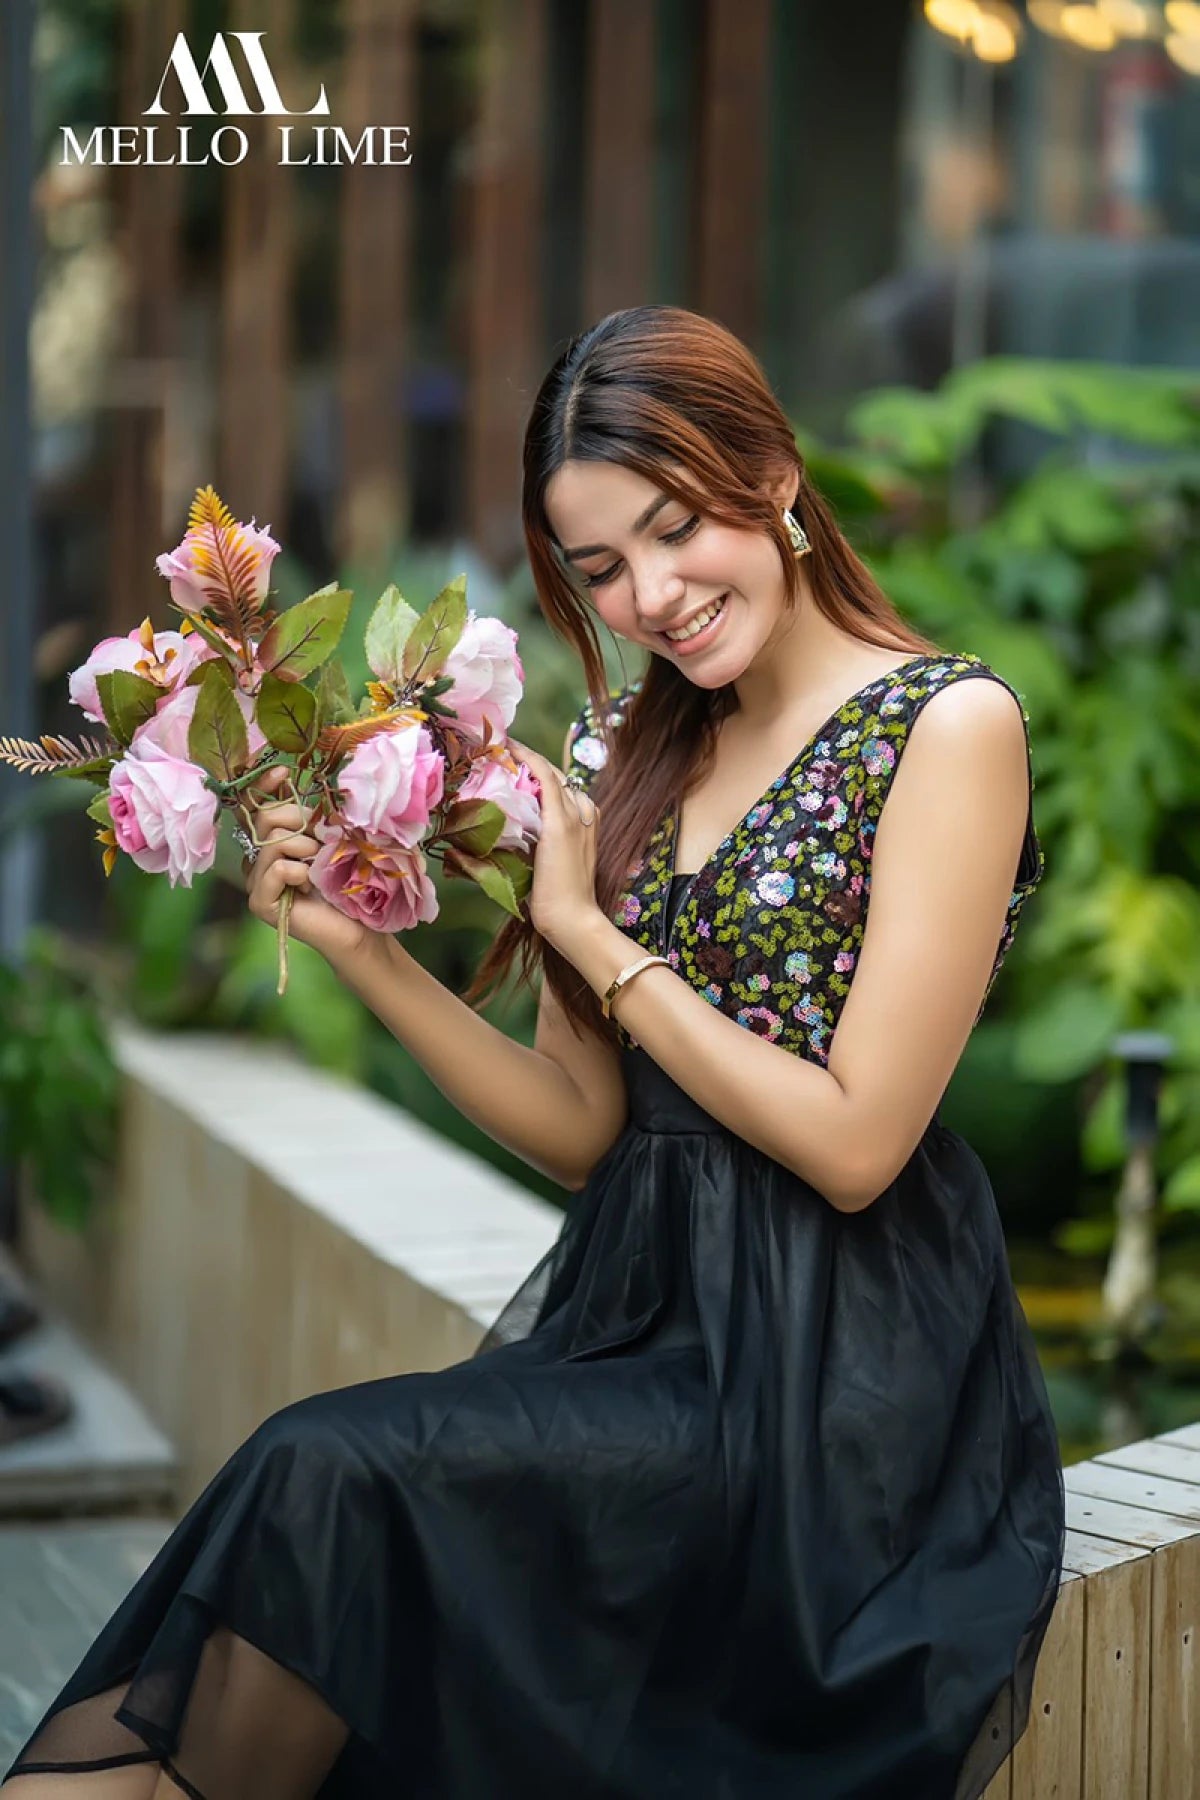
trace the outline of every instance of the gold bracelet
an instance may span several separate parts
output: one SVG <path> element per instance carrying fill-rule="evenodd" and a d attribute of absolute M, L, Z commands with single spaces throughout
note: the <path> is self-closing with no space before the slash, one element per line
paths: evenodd
<path fill-rule="evenodd" d="M 611 1017 L 611 1004 L 617 992 L 623 985 L 644 968 L 658 962 L 671 968 L 668 958 L 656 955 L 647 955 L 627 966 L 616 976 L 604 994 L 601 1001 L 602 1012 L 605 1019 Z"/>

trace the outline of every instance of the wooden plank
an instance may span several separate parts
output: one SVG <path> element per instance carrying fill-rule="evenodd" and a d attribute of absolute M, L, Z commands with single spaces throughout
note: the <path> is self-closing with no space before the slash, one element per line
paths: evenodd
<path fill-rule="evenodd" d="M 1158 1435 L 1154 1441 L 1200 1451 L 1200 1423 L 1180 1427 Z"/>
<path fill-rule="evenodd" d="M 1103 1538 L 1069 1528 L 1066 1533 L 1063 1564 L 1064 1570 L 1084 1576 L 1106 1572 L 1127 1562 L 1151 1555 L 1149 1550 L 1108 1538 Z"/>
<path fill-rule="evenodd" d="M 1195 1535 L 1195 1528 L 1188 1520 L 1175 1518 L 1169 1514 L 1077 1492 L 1069 1488 L 1066 1492 L 1066 1516 L 1068 1528 L 1152 1550 L 1179 1542 Z"/>
<path fill-rule="evenodd" d="M 1200 1534 L 1155 1553 L 1152 1561 L 1153 1585 L 1150 1797 L 1154 1800 L 1200 1800 L 1200 1539 Z"/>
<path fill-rule="evenodd" d="M 1189 1521 L 1196 1528 L 1200 1528 L 1200 1484 L 1147 1475 L 1137 1470 L 1131 1470 L 1090 1460 L 1064 1469 L 1065 1486 L 1068 1492 L 1111 1500 L 1170 1515 Z"/>
<path fill-rule="evenodd" d="M 1115 1450 L 1098 1454 L 1093 1460 L 1104 1465 L 1124 1468 L 1191 1482 L 1200 1482 L 1200 1452 L 1156 1439 L 1148 1439 L 1124 1446 Z"/>
<path fill-rule="evenodd" d="M 1084 1751 L 1084 1778 L 1087 1800 L 1126 1800 L 1149 1793 L 1151 1634 L 1153 1565 L 1153 1559 L 1135 1562 L 1092 1577 L 1086 1583 Z"/>
<path fill-rule="evenodd" d="M 1087 1583 L 1067 1571 L 1064 1576 L 1038 1660 L 1027 1725 L 1006 1766 L 1010 1769 L 1012 1800 L 1040 1800 L 1051 1795 L 1056 1800 L 1083 1800 L 1083 1745 L 1084 1669 Z"/>

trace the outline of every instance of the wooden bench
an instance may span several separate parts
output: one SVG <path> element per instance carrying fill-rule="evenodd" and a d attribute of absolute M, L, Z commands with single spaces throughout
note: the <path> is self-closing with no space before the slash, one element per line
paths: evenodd
<path fill-rule="evenodd" d="M 1200 1800 L 1200 1425 L 1192 1425 L 1066 1466 L 1067 1542 L 1060 1593 L 1039 1661 L 1027 1730 L 985 1793 L 984 1800 Z"/>

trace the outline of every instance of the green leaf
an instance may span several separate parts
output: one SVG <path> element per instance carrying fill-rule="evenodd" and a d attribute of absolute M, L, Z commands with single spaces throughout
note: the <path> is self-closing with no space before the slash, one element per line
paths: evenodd
<path fill-rule="evenodd" d="M 507 868 L 496 860 L 483 858 L 461 851 L 456 847 L 446 853 L 445 865 L 449 871 L 462 873 L 475 881 L 489 898 L 514 917 L 520 917 L 518 898 Z"/>
<path fill-rule="evenodd" d="M 244 771 L 249 761 L 249 747 L 246 721 L 232 690 L 214 667 L 211 674 L 201 684 L 188 736 L 188 754 L 190 759 L 220 781 L 229 781 Z"/>
<path fill-rule="evenodd" d="M 462 574 L 442 588 L 410 633 L 404 647 L 402 673 L 406 681 L 427 682 L 440 674 L 446 660 L 457 645 L 467 622 L 466 575 Z"/>
<path fill-rule="evenodd" d="M 455 801 L 448 810 L 441 835 L 453 843 L 456 849 L 481 857 L 488 857 L 505 828 L 506 815 L 496 803 L 481 798 Z"/>
<path fill-rule="evenodd" d="M 1111 1216 L 1091 1217 L 1066 1220 L 1055 1227 L 1051 1234 L 1053 1241 L 1062 1249 L 1072 1255 L 1088 1257 L 1106 1254 L 1111 1247 L 1115 1229 L 1114 1220 Z"/>
<path fill-rule="evenodd" d="M 106 789 L 115 758 L 98 758 L 46 771 L 52 779 L 85 780 Z"/>
<path fill-rule="evenodd" d="M 287 754 L 302 755 L 309 749 L 313 740 L 318 711 L 317 697 L 312 691 L 298 682 L 282 680 L 269 672 L 262 679 L 255 709 L 256 722 L 273 747 Z"/>
<path fill-rule="evenodd" d="M 404 656 L 406 645 L 421 616 L 403 597 L 395 584 L 389 584 L 380 597 L 372 614 L 365 633 L 364 646 L 367 661 L 376 678 L 397 688 L 403 683 Z"/>
<path fill-rule="evenodd" d="M 87 816 L 103 827 L 112 828 L 112 820 L 109 793 L 105 791 L 96 795 L 89 804 L 86 809 Z"/>
<path fill-rule="evenodd" d="M 509 878 L 515 898 L 518 903 L 524 900 L 531 888 L 533 880 L 533 870 L 531 862 L 516 851 L 509 849 L 493 851 L 491 859 Z"/>
<path fill-rule="evenodd" d="M 220 676 L 230 688 L 236 691 L 238 686 L 235 668 L 224 656 L 214 659 L 210 659 L 198 664 L 190 673 L 183 685 L 188 686 L 198 685 L 204 680 L 209 678 L 209 671 L 213 672 L 213 677 Z"/>
<path fill-rule="evenodd" d="M 345 669 L 340 660 L 329 660 L 321 667 L 316 690 L 317 705 L 322 723 L 340 724 L 352 721 L 357 713 Z"/>
<path fill-rule="evenodd" d="M 183 612 L 186 620 L 190 622 L 193 629 L 210 647 L 218 652 L 221 661 L 228 663 L 234 653 L 228 643 L 201 615 L 176 606 L 175 610 Z"/>
<path fill-rule="evenodd" d="M 153 682 L 128 670 L 118 669 L 97 675 L 97 689 L 106 721 L 115 738 L 125 747 L 130 743 L 136 730 L 155 714 L 159 701 L 165 697 L 163 689 Z"/>
<path fill-rule="evenodd" d="M 1194 1154 L 1178 1165 L 1167 1180 L 1161 1196 L 1164 1209 L 1170 1211 L 1191 1211 L 1200 1212 L 1200 1154 Z"/>
<path fill-rule="evenodd" d="M 258 658 L 263 669 L 284 680 L 298 682 L 316 671 L 335 650 L 344 630 L 353 596 L 348 590 L 334 589 L 316 593 L 286 610 L 272 624 L 259 645 Z"/>
<path fill-rule="evenodd" d="M 1110 994 L 1100 988 L 1073 984 L 1063 986 L 1020 1021 L 1014 1034 L 1014 1067 L 1021 1078 L 1041 1082 L 1065 1082 L 1091 1070 L 1109 1057 L 1111 1041 L 1121 1025 L 1120 1007 Z"/>

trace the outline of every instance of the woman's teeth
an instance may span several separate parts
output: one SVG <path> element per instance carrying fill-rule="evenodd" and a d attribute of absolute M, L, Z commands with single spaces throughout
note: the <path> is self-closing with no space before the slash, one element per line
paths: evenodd
<path fill-rule="evenodd" d="M 668 640 L 674 642 L 683 642 L 697 635 L 718 616 L 724 607 L 727 596 L 722 596 L 720 600 L 711 605 L 678 631 L 662 633 Z"/>

